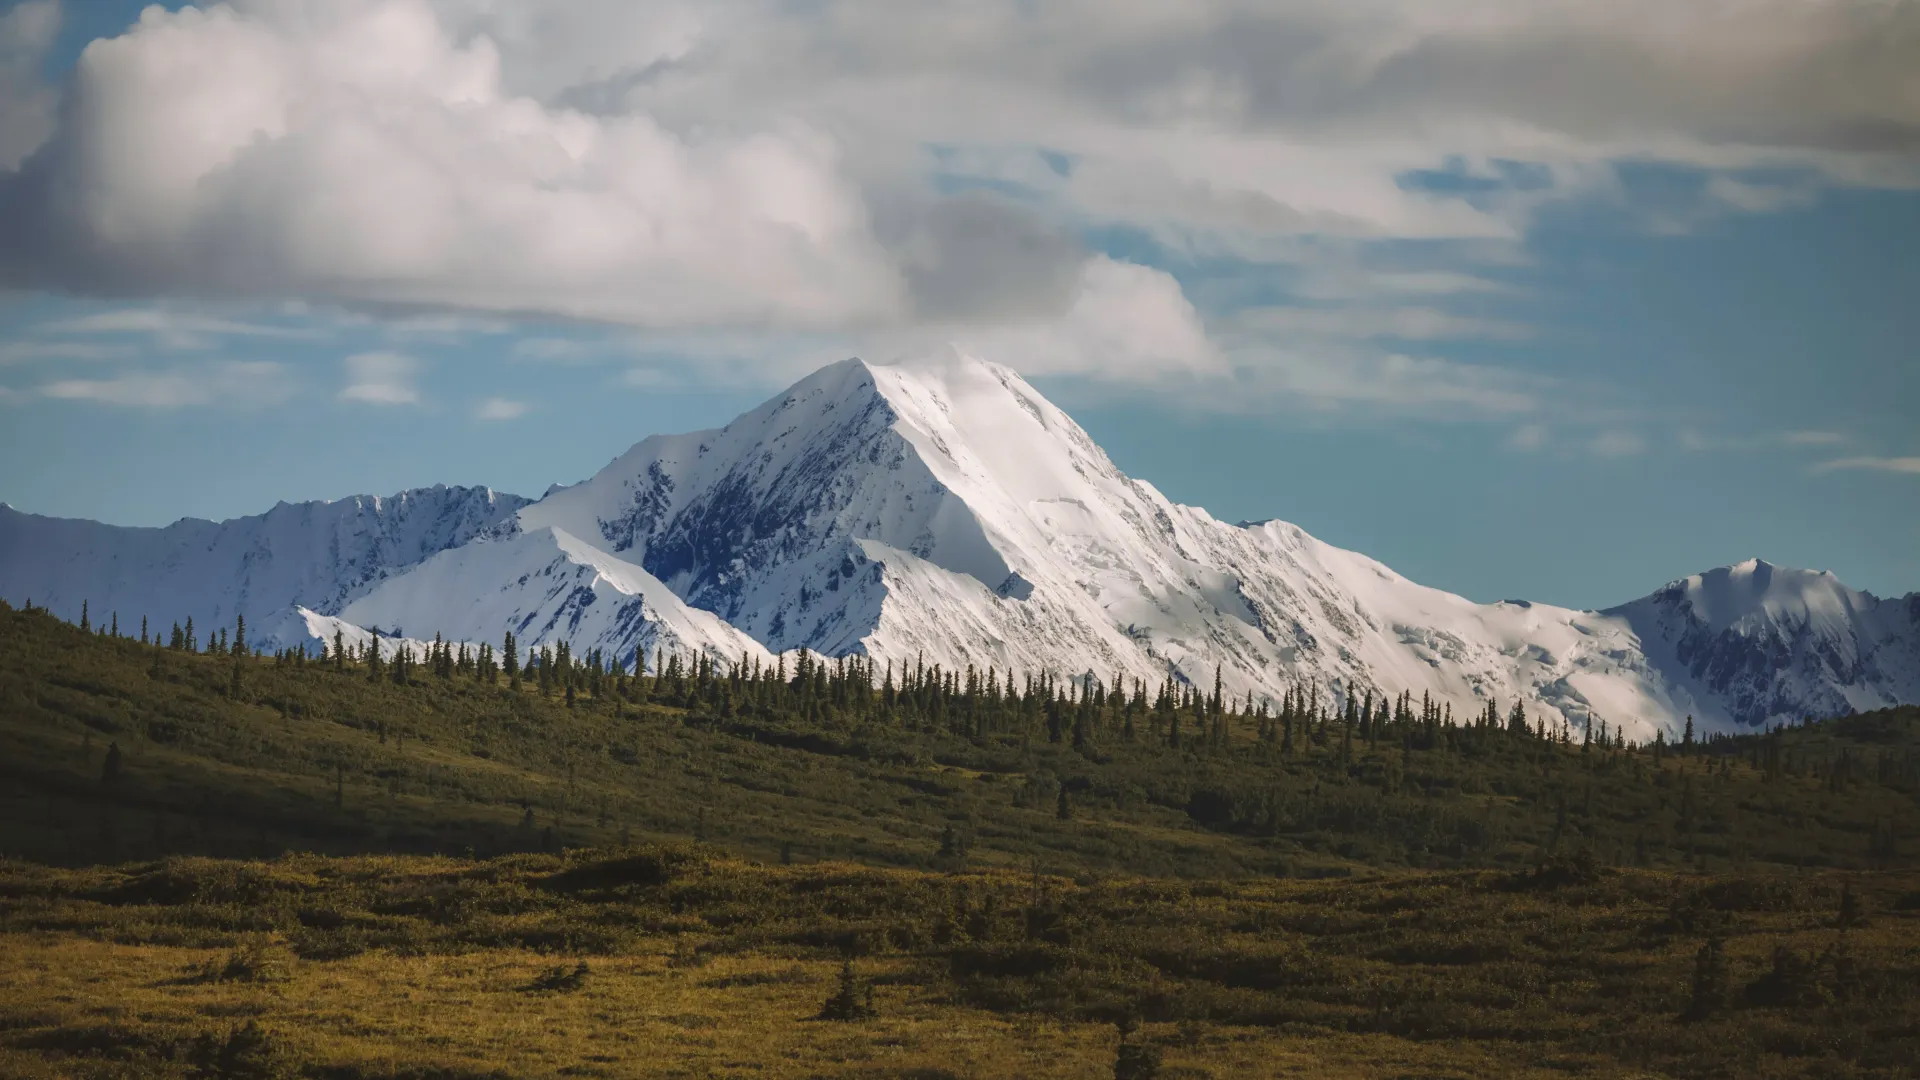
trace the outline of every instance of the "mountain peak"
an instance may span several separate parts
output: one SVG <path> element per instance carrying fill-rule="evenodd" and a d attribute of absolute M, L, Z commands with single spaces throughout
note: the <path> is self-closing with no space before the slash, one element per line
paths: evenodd
<path fill-rule="evenodd" d="M 832 656 L 863 652 L 877 661 L 1152 687 L 1167 679 L 1276 703 L 1289 693 L 1336 704 L 1413 692 L 1465 716 L 1518 699 L 1549 724 L 1603 721 L 1640 739 L 1691 716 L 1710 729 L 1920 699 L 1920 600 L 1885 604 L 1822 573 L 1781 568 L 1758 558 L 1687 577 L 1620 609 L 1581 612 L 1518 600 L 1484 605 L 1412 582 L 1371 558 L 1325 544 L 1283 520 L 1227 524 L 1123 474 L 1082 428 L 1011 369 L 950 346 L 880 364 L 853 357 L 813 372 L 721 428 L 645 438 L 584 482 L 554 488 L 533 504 L 478 488 L 423 488 L 394 497 L 281 507 L 256 519 L 135 531 L 0 513 L 0 587 L 77 611 L 80 603 L 220 625 L 242 609 L 252 630 L 271 641 L 277 612 L 294 610 L 487 641 L 509 629 L 527 645 L 562 641 L 628 658 L 640 647 L 695 648 L 729 658 L 802 647 Z"/>

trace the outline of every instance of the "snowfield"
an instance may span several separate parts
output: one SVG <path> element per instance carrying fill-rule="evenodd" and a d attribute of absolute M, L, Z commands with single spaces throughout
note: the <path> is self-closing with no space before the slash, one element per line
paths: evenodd
<path fill-rule="evenodd" d="M 1884 601 L 1820 574 L 1751 561 L 1677 581 L 1643 599 L 1600 613 L 1513 602 L 1485 605 L 1411 582 L 1371 558 L 1329 546 L 1284 521 L 1229 525 L 1121 473 L 1078 425 L 1009 369 L 952 351 L 890 366 L 851 360 L 820 370 L 722 429 L 645 439 L 588 480 L 532 501 L 471 489 L 425 489 L 393 498 L 280 507 L 261 517 L 139 531 L 0 511 L 0 594 L 76 617 L 83 598 L 101 613 L 218 625 L 243 610 L 260 641 L 285 646 L 332 634 L 336 622 L 416 639 L 495 641 L 511 630 L 527 648 L 566 640 L 578 656 L 597 648 L 631 666 L 637 652 L 701 650 L 732 661 L 800 648 L 890 661 L 1156 684 L 1169 677 L 1273 702 L 1292 688 L 1338 703 L 1349 695 L 1430 694 L 1464 719 L 1495 699 L 1503 709 L 1518 697 L 1548 724 L 1602 722 L 1636 740 L 1679 731 L 1690 715 L 1700 730 L 1726 730 L 1920 700 L 1920 594 Z"/>

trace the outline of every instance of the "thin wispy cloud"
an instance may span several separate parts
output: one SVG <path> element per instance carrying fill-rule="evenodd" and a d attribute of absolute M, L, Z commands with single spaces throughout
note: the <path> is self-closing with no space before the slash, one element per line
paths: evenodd
<path fill-rule="evenodd" d="M 517 419 L 526 414 L 527 406 L 524 402 L 497 397 L 484 400 L 475 410 L 476 418 L 485 421 L 505 421 Z"/>
<path fill-rule="evenodd" d="M 96 362 L 127 359 L 137 354 L 130 346 L 91 342 L 23 340 L 0 342 L 0 366 L 44 362 L 63 362 L 67 361 Z"/>
<path fill-rule="evenodd" d="M 348 356 L 343 362 L 348 382 L 340 393 L 340 400 L 382 406 L 415 405 L 421 400 L 414 382 L 420 368 L 419 362 L 411 356 L 390 352 L 368 352 Z"/>
<path fill-rule="evenodd" d="M 261 406 L 284 400 L 292 392 L 287 366 L 271 361 L 231 361 L 185 369 L 125 372 L 106 377 L 59 379 L 38 386 L 31 394 L 54 400 L 86 402 L 129 408 L 164 410 L 218 404 Z"/>
<path fill-rule="evenodd" d="M 1587 448 L 1593 455 L 1603 458 L 1618 458 L 1634 456 L 1644 453 L 1647 449 L 1647 442 L 1641 434 L 1633 431 L 1618 430 L 1598 433 L 1587 444 Z"/>
<path fill-rule="evenodd" d="M 1748 452 L 1787 449 L 1806 449 L 1839 446 L 1850 441 L 1849 437 L 1841 433 L 1821 430 L 1794 430 L 1790 431 L 1730 434 L 1713 434 L 1689 428 L 1679 432 L 1677 440 L 1681 449 L 1692 452 Z"/>
<path fill-rule="evenodd" d="M 1920 456 L 1887 457 L 1869 456 L 1858 456 L 1827 461 L 1814 465 L 1812 472 L 1823 473 L 1838 471 L 1867 471 L 1899 474 L 1920 475 Z"/>
<path fill-rule="evenodd" d="M 65 335 L 149 334 L 162 338 L 195 339 L 230 336 L 263 338 L 310 339 L 321 335 L 312 327 L 287 327 L 245 322 L 197 313 L 148 307 L 119 309 L 92 313 L 42 324 L 38 329 L 42 334 Z"/>

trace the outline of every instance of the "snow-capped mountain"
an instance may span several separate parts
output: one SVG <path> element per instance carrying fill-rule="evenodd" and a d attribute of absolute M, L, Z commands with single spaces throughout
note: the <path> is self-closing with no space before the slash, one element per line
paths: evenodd
<path fill-rule="evenodd" d="M 191 617 L 201 627 L 232 626 L 236 615 L 245 617 L 254 641 L 285 645 L 307 636 L 295 605 L 332 615 L 377 580 L 445 549 L 460 546 L 509 518 L 529 500 L 483 488 L 434 486 L 383 497 L 357 496 L 328 502 L 280 503 L 264 514 L 217 522 L 186 518 L 161 528 L 122 527 L 26 514 L 0 503 L 0 596 L 17 605 L 29 601 L 76 620 L 85 601 L 101 621 L 117 611 L 124 631 L 135 632 L 142 616 L 154 621 L 157 629 Z"/>
<path fill-rule="evenodd" d="M 1647 655 L 1668 681 L 1698 700 L 1714 702 L 1728 719 L 1750 725 L 1785 716 L 1826 716 L 1920 701 L 1920 592 L 1889 601 L 1849 588 L 1829 573 L 1777 567 L 1757 559 L 1675 581 L 1652 595 L 1607 612 L 1630 627 Z"/>
<path fill-rule="evenodd" d="M 193 548 L 192 571 L 171 569 L 168 612 L 205 609 L 215 623 L 243 602 L 280 612 L 274 634 L 328 636 L 342 622 L 415 637 L 497 641 L 509 629 L 528 646 L 567 640 L 579 654 L 598 647 L 630 665 L 637 651 L 700 649 L 729 659 L 803 647 L 832 655 L 861 652 L 878 660 L 1125 680 L 1175 678 L 1273 701 L 1294 687 L 1337 701 L 1350 694 L 1429 693 L 1462 716 L 1519 698 L 1548 723 L 1600 720 L 1636 739 L 1679 729 L 1689 714 L 1706 731 L 1920 700 L 1920 596 L 1883 602 L 1823 575 L 1748 563 L 1677 582 L 1644 599 L 1600 613 L 1513 602 L 1485 605 L 1410 582 L 1372 559 L 1327 545 L 1285 522 L 1229 525 L 1121 473 L 1078 425 L 1009 369 L 950 352 L 890 366 L 851 360 L 820 370 L 722 429 L 645 439 L 588 480 L 529 503 L 505 496 L 416 542 L 357 546 L 358 560 L 318 559 L 332 526 L 324 513 L 309 530 L 237 529 L 250 539 L 212 546 L 198 535 L 285 516 L 172 526 L 193 535 L 168 547 L 140 531 L 0 514 L 0 594 L 48 602 L 64 614 L 89 595 L 98 610 L 131 610 L 149 572 L 105 573 L 122 561 L 168 568 L 168 551 Z M 269 575 L 273 589 L 253 585 L 261 558 L 310 569 Z M 189 609 L 180 590 L 205 582 L 215 601 Z"/>

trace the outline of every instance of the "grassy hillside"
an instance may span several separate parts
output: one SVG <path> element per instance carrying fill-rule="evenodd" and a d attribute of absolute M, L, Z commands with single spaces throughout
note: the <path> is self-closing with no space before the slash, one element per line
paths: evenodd
<path fill-rule="evenodd" d="M 655 838 L 696 838 L 755 858 L 840 859 L 904 867 L 989 866 L 1212 877 L 1342 875 L 1371 869 L 1528 867 L 1551 855 L 1582 854 L 1603 865 L 1737 869 L 1764 864 L 1853 868 L 1912 865 L 1920 840 L 1909 842 L 1920 779 L 1920 711 L 1907 709 L 1667 752 L 1567 745 L 1497 730 L 1383 724 L 1367 738 L 1326 722 L 1279 743 L 1249 717 L 1192 718 L 1175 748 L 1159 715 L 1033 703 L 975 723 L 893 707 L 714 679 L 582 679 L 577 693 L 417 670 L 405 686 L 358 668 L 188 653 L 80 631 L 41 613 L 0 609 L 0 852 L 52 863 L 110 862 L 173 853 L 260 857 L 284 851 L 497 854 Z M 116 776 L 103 780 L 109 746 L 117 748 Z"/>
<path fill-rule="evenodd" d="M 0 959 L 0 1076 L 415 1078 L 591 1076 L 947 1077 L 1907 1077 L 1920 1054 L 1920 874 L 1914 856 L 1920 711 L 1906 709 L 1682 748 L 1583 747 L 1491 725 L 1450 727 L 1407 709 L 1364 729 L 1309 712 L 1289 726 L 1188 700 L 1168 708 L 1036 694 L 1007 702 L 922 683 L 855 695 L 839 669 L 777 684 L 692 669 L 642 680 L 574 669 L 520 686 L 459 665 L 424 664 L 411 673 L 146 647 L 0 606 Z"/>
<path fill-rule="evenodd" d="M 1117 876 L 1074 879 L 1002 871 L 944 874 L 829 863 L 782 867 L 671 847 L 473 860 L 421 857 L 294 857 L 259 863 L 180 858 L 113 869 L 59 870 L 20 863 L 0 864 L 0 1067 L 6 1076 L 213 1076 L 416 1077 L 652 1076 L 895 1077 L 1115 1076 L 1123 1033 L 1135 1056 L 1160 1057 L 1159 1076 L 1470 1077 L 1504 1076 L 1909 1077 L 1920 1045 L 1920 873 L 1705 876 L 1658 871 L 1424 872 L 1370 880 L 1185 882 Z"/>

